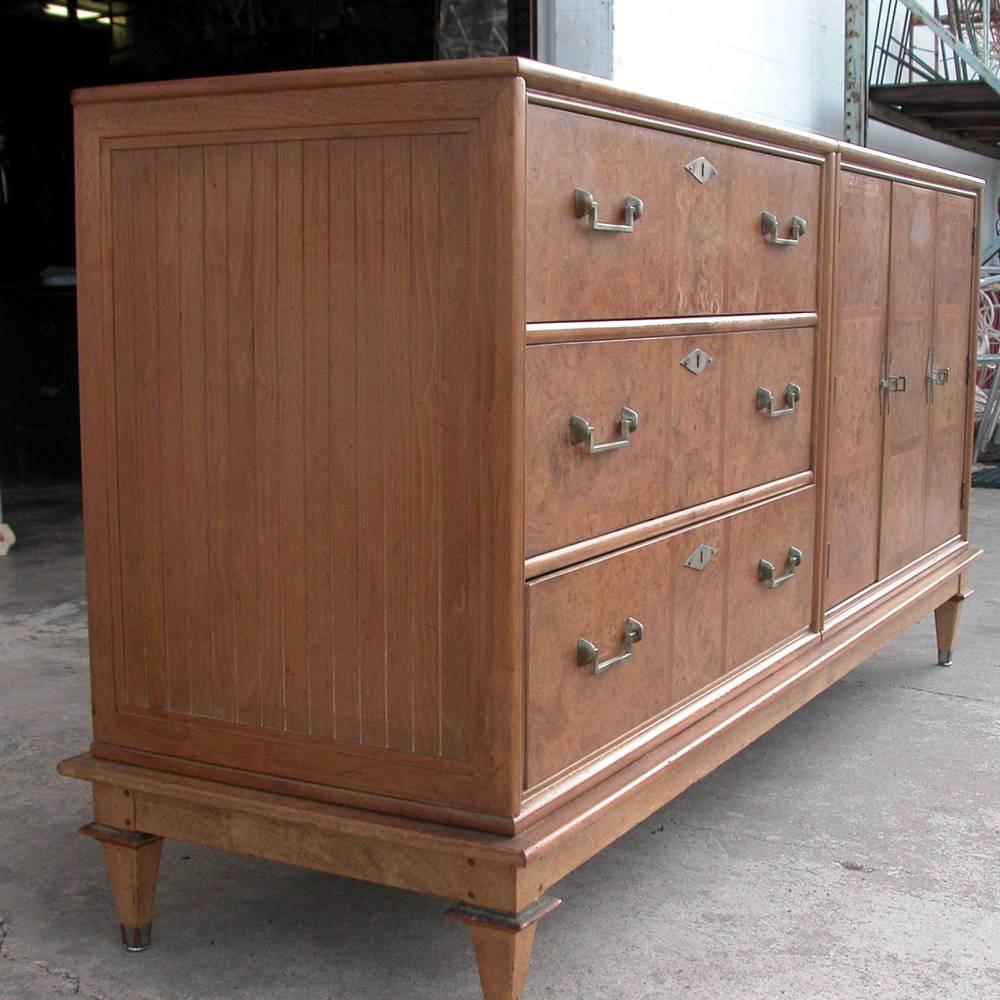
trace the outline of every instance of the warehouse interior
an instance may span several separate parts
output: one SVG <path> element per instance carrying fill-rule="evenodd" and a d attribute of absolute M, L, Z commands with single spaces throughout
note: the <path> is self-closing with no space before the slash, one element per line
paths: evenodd
<path fill-rule="evenodd" d="M 125 954 L 108 930 L 117 923 L 99 851 L 75 829 L 91 819 L 89 788 L 56 775 L 56 762 L 84 750 L 91 739 L 86 586 L 83 544 L 71 92 L 77 88 L 207 76 L 516 54 L 600 77 L 658 97 L 838 138 L 986 179 L 977 268 L 980 280 L 976 429 L 969 536 L 986 554 L 972 565 L 953 667 L 937 666 L 933 614 L 566 878 L 567 905 L 541 925 L 529 995 L 582 1000 L 667 997 L 850 1000 L 874 996 L 979 999 L 1000 993 L 1000 886 L 995 861 L 1000 809 L 995 762 L 1000 732 L 1000 148 L 1000 5 L 978 0 L 928 4 L 922 18 L 908 0 L 777 0 L 693 5 L 682 0 L 371 0 L 223 0 L 158 3 L 153 0 L 11 0 L 0 7 L 0 778 L 0 1000 L 36 1000 L 68 993 L 92 1000 L 352 998 L 476 996 L 478 987 L 466 933 L 433 898 L 174 841 L 167 843 L 158 893 L 157 940 L 147 954 Z"/>

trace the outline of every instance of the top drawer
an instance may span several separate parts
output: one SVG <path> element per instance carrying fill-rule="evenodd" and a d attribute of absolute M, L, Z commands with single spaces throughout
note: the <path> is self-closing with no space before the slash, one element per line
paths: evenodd
<path fill-rule="evenodd" d="M 530 322 L 815 311 L 817 302 L 817 263 L 821 170 L 820 164 L 531 104 L 528 119 L 527 252 L 527 318 Z M 644 207 L 631 232 L 591 229 L 589 212 L 579 219 L 585 200 L 574 195 L 577 188 L 594 196 L 599 224 L 623 225 L 627 222 L 626 196 L 639 198 Z M 769 242 L 761 230 L 764 212 L 776 217 L 778 239 L 793 238 L 793 217 L 804 219 L 807 226 L 795 245 Z M 712 166 L 701 183 L 686 167 L 701 157 Z"/>

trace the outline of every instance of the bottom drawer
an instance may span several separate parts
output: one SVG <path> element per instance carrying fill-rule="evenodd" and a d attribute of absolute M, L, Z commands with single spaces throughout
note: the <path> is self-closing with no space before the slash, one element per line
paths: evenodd
<path fill-rule="evenodd" d="M 629 732 L 809 626 L 812 591 L 815 488 L 809 487 L 539 579 L 527 584 L 528 657 L 527 662 L 526 787 L 531 788 Z"/>

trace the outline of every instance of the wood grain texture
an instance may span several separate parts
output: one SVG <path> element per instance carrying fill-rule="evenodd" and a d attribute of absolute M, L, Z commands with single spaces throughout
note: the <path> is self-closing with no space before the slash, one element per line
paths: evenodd
<path fill-rule="evenodd" d="M 162 851 L 163 840 L 159 838 L 137 847 L 124 846 L 104 841 L 101 846 L 122 930 L 123 940 L 133 941 L 138 932 L 152 922 L 157 878 Z"/>
<path fill-rule="evenodd" d="M 813 378 L 827 298 L 831 140 L 748 124 L 645 98 L 576 76 L 511 60 L 458 68 L 383 68 L 169 84 L 79 98 L 81 357 L 83 382 L 96 747 L 100 753 L 279 790 L 505 831 L 518 823 L 525 780 L 546 789 L 601 781 L 601 754 L 617 768 L 678 731 L 669 720 L 697 720 L 723 706 L 702 697 L 725 688 L 734 700 L 792 649 L 812 644 L 802 598 L 815 572 L 813 490 L 822 448 L 813 400 L 827 390 Z M 666 641 L 665 669 L 615 696 L 578 745 L 524 768 L 524 644 L 548 642 L 569 616 L 553 600 L 552 629 L 525 631 L 523 578 L 596 557 L 615 567 L 642 551 L 666 562 L 632 567 L 598 601 L 581 592 L 568 606 L 594 608 L 595 642 L 612 644 L 627 615 L 615 602 L 642 592 L 653 628 L 640 653 Z M 914 167 L 893 208 L 892 229 L 911 228 L 910 245 L 893 246 L 893 280 L 906 290 L 924 246 L 913 234 L 925 199 L 957 248 L 976 181 Z M 644 398 L 641 426 L 630 449 L 567 466 L 566 425 L 578 408 L 609 438 L 625 395 Z M 941 469 L 940 503 L 887 528 L 916 545 L 915 571 L 937 564 L 961 527 Z M 919 316 L 901 290 L 891 319 L 903 352 L 917 353 L 912 328 L 930 316 L 934 341 L 960 327 L 965 270 Z M 648 210 L 631 236 L 585 232 L 571 212 L 573 187 L 592 187 L 608 219 L 626 192 L 644 197 Z M 720 552 L 695 587 L 677 569 L 672 531 L 718 534 Z M 955 447 L 957 399 L 943 393 L 925 407 L 924 449 Z M 760 211 L 805 215 L 810 227 L 800 247 L 769 247 L 760 234 Z M 754 406 L 758 384 L 780 396 L 791 381 L 805 390 L 797 414 L 769 422 Z M 760 557 L 783 567 L 792 543 L 807 553 L 801 572 L 773 592 L 755 578 Z M 885 447 L 899 481 L 911 449 L 900 420 Z M 678 360 L 693 347 L 716 348 L 713 368 L 696 378 Z M 720 174 L 702 187 L 682 167 L 705 154 Z M 570 700 L 555 684 L 545 711 L 561 727 Z M 861 155 L 865 171 L 905 173 L 907 165 Z M 864 616 L 873 585 L 866 570 L 851 612 Z M 525 383 L 525 273 L 532 283 Z M 924 352 L 907 389 L 923 388 Z M 907 586 L 886 562 L 882 578 Z"/>
<path fill-rule="evenodd" d="M 728 665 L 736 666 L 769 650 L 784 640 L 807 627 L 811 617 L 812 583 L 815 571 L 815 553 L 811 549 L 814 533 L 815 490 L 809 489 L 750 509 L 746 514 L 732 516 L 729 543 L 729 586 L 731 591 L 726 618 L 726 660 Z M 803 553 L 802 563 L 795 569 L 795 575 L 773 589 L 759 580 L 758 569 L 761 559 L 770 561 L 779 575 L 789 574 L 788 553 L 793 546 Z"/>
<path fill-rule="evenodd" d="M 666 511 L 666 471 L 669 467 L 669 373 L 662 341 L 624 341 L 595 344 L 548 345 L 526 349 L 526 555 L 530 556 L 660 515 Z M 639 423 L 625 448 L 590 455 L 584 445 L 570 442 L 569 417 L 578 415 L 595 427 L 594 440 L 603 443 L 621 438 L 621 411 L 627 407 L 639 414 Z"/>
<path fill-rule="evenodd" d="M 359 877 L 366 877 L 457 899 L 476 891 L 481 905 L 517 912 L 558 880 L 841 677 L 886 642 L 961 590 L 961 575 L 979 554 L 962 542 L 936 564 L 918 569 L 899 582 L 879 585 L 881 592 L 857 613 L 840 619 L 818 651 L 813 644 L 790 654 L 734 703 L 722 705 L 671 740 L 526 827 L 516 836 L 494 836 L 326 804 L 101 760 L 86 754 L 61 762 L 60 774 L 95 782 L 95 788 L 131 795 L 132 812 L 141 827 L 154 833 Z M 522 870 L 525 879 L 504 885 L 502 871 Z M 97 812 L 98 819 L 107 823 L 110 813 Z"/>
<path fill-rule="evenodd" d="M 597 749 L 626 734 L 781 641 L 804 629 L 809 621 L 812 572 L 808 549 L 812 541 L 814 490 L 809 488 L 755 507 L 534 581 L 528 585 L 527 787 L 533 787 Z M 644 638 L 633 646 L 633 658 L 598 676 L 577 664 L 576 641 L 583 637 L 599 647 L 602 660 L 621 651 L 627 618 L 636 618 L 644 625 Z M 795 579 L 770 592 L 757 578 L 758 560 L 769 557 L 782 571 L 789 544 L 806 550 L 806 561 Z M 701 571 L 684 566 L 689 556 L 703 543 L 717 552 Z"/>
<path fill-rule="evenodd" d="M 527 315 L 530 322 L 731 313 L 812 311 L 816 307 L 820 166 L 759 152 L 534 105 L 528 114 Z M 593 232 L 574 216 L 574 189 L 589 190 L 598 201 L 602 221 L 620 223 L 624 196 L 633 195 L 643 199 L 646 208 L 633 233 Z M 803 216 L 814 224 L 798 247 L 767 245 L 761 233 L 761 212 L 774 212 L 786 228 L 792 215 Z M 685 163 L 705 155 L 719 171 L 715 178 L 703 186 L 684 170 Z"/>
<path fill-rule="evenodd" d="M 869 148 L 856 146 L 845 142 L 839 142 L 838 147 L 843 164 L 853 172 L 865 173 L 891 180 L 897 180 L 974 193 L 981 191 L 986 182 L 981 178 Z"/>
<path fill-rule="evenodd" d="M 483 924 L 473 924 L 470 928 L 484 1000 L 522 1000 L 537 927 L 535 923 L 521 930 L 491 927 Z"/>
<path fill-rule="evenodd" d="M 924 553 L 924 535 L 927 465 L 928 406 L 925 375 L 928 354 L 932 341 L 934 314 L 934 275 L 928 279 L 928 263 L 935 260 L 936 222 L 936 191 L 895 182 L 892 189 L 892 233 L 890 251 L 889 315 L 887 354 L 890 373 L 906 377 L 906 392 L 889 392 L 885 423 L 879 565 L 879 576 L 885 576 Z"/>
<path fill-rule="evenodd" d="M 724 367 L 720 460 L 722 495 L 810 468 L 812 463 L 812 433 L 813 429 L 815 330 L 774 331 L 756 336 L 734 337 L 728 341 Z M 767 388 L 774 396 L 774 410 L 790 408 L 786 395 L 789 384 L 797 385 L 802 392 L 792 414 L 771 418 L 757 407 L 757 387 Z"/>
<path fill-rule="evenodd" d="M 946 666 L 952 665 L 952 657 L 957 629 L 964 603 L 974 592 L 963 590 L 953 596 L 946 602 L 935 608 L 935 627 L 939 665 Z"/>
<path fill-rule="evenodd" d="M 934 370 L 947 369 L 947 382 L 942 385 L 924 382 L 929 406 L 928 455 L 924 533 L 924 548 L 931 548 L 962 533 L 962 491 L 965 485 L 966 446 L 971 384 L 968 378 L 969 330 L 972 310 L 968 288 L 975 272 L 974 239 L 976 224 L 976 202 L 970 198 L 937 192 L 936 235 L 934 254 L 934 302 L 933 335 L 930 347 Z"/>
<path fill-rule="evenodd" d="M 844 171 L 840 178 L 840 210 L 837 267 L 838 281 L 830 366 L 831 392 L 829 442 L 828 562 L 825 602 L 829 609 L 875 581 L 878 575 L 883 421 L 879 383 L 881 361 L 887 347 L 891 182 Z"/>
<path fill-rule="evenodd" d="M 811 469 L 812 403 L 814 335 L 812 328 L 528 347 L 526 365 L 526 555 L 533 556 Z M 569 417 L 577 414 L 594 425 L 596 442 L 612 441 L 620 435 L 620 413 L 625 406 L 639 413 L 640 421 L 626 448 L 590 455 L 583 445 L 570 443 Z M 803 395 L 793 414 L 769 420 L 756 406 L 757 387 L 771 387 L 780 408 L 789 382 L 799 385 Z M 682 360 L 697 349 L 711 355 L 713 362 L 698 375 L 683 367 Z"/>
<path fill-rule="evenodd" d="M 524 565 L 525 579 L 531 579 L 637 543 L 642 542 L 685 527 L 794 490 L 814 483 L 815 477 L 811 471 L 806 471 L 702 503 L 612 532 L 546 552 L 526 559 Z"/>
<path fill-rule="evenodd" d="M 98 741 L 300 780 L 441 800 L 475 811 L 512 815 L 520 785 L 517 747 L 500 733 L 518 725 L 522 553 L 518 408 L 523 319 L 518 301 L 519 241 L 511 222 L 524 179 L 515 162 L 524 89 L 518 81 L 485 82 L 423 92 L 425 121 L 367 128 L 349 90 L 323 98 L 334 122 L 303 136 L 269 129 L 266 111 L 237 138 L 190 119 L 184 138 L 150 136 L 142 104 L 119 106 L 111 117 L 83 107 L 79 124 L 110 151 L 105 183 L 114 369 L 94 360 L 86 376 L 114 385 L 115 413 L 90 428 L 92 447 L 113 440 L 115 466 L 92 462 L 90 479 L 118 495 L 118 562 L 104 564 L 112 587 L 120 580 L 120 652 L 95 665 L 96 686 L 112 674 L 121 696 Z M 501 424 L 510 430 L 482 445 L 469 431 Z M 83 338 L 105 337 L 104 322 L 88 313 Z M 484 176 L 497 196 L 485 204 L 471 195 Z M 182 120 L 189 109 L 167 103 L 159 110 Z M 80 169 L 99 177 L 94 154 Z M 485 655 L 469 655 L 477 632 Z M 82 280 L 101 280 L 94 262 Z"/>
<path fill-rule="evenodd" d="M 523 851 L 533 891 L 542 892 L 661 807 L 832 684 L 957 591 L 962 571 L 981 554 L 963 545 L 937 566 L 923 568 L 898 587 L 890 587 L 859 614 L 846 619 L 817 646 L 808 646 L 784 658 L 754 686 L 661 745 L 529 825 L 509 842 L 511 847 Z"/>
<path fill-rule="evenodd" d="M 481 59 L 317 69 L 227 77 L 216 77 L 75 90 L 72 101 L 78 106 L 148 100 L 152 98 L 250 95 L 260 102 L 263 96 L 284 91 L 324 91 L 338 88 L 390 84 L 395 86 L 446 81 L 521 77 L 534 89 L 533 100 L 557 94 L 572 102 L 589 102 L 594 111 L 608 111 L 608 105 L 669 121 L 751 136 L 761 142 L 783 144 L 824 154 L 838 146 L 833 140 L 812 133 L 754 122 L 657 98 L 613 85 L 605 80 L 522 58 L 502 57 Z"/>
<path fill-rule="evenodd" d="M 820 273 L 820 321 L 817 328 L 817 341 L 814 366 L 815 377 L 813 435 L 813 459 L 817 481 L 814 551 L 815 565 L 811 625 L 813 631 L 822 633 L 825 615 L 828 562 L 827 525 L 829 514 L 830 435 L 832 344 L 836 308 L 837 272 L 837 240 L 839 225 L 839 192 L 840 165 L 838 155 L 831 152 L 825 159 L 823 170 L 822 205 L 823 230 L 818 262 Z"/>

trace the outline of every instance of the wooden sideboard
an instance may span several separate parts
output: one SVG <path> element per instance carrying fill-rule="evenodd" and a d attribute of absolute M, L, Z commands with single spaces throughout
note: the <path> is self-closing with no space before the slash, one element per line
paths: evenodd
<path fill-rule="evenodd" d="M 147 945 L 161 838 L 170 836 L 442 896 L 471 927 L 487 1000 L 520 998 L 536 922 L 558 902 L 546 893 L 562 877 L 832 683 L 921 616 L 936 610 L 940 662 L 948 664 L 972 551 L 967 540 L 973 301 L 981 181 L 825 139 L 679 106 L 521 59 L 502 59 L 184 81 L 83 91 L 76 95 L 81 372 L 94 744 L 60 770 L 94 782 L 94 821 L 84 829 L 103 844 L 128 948 Z"/>

